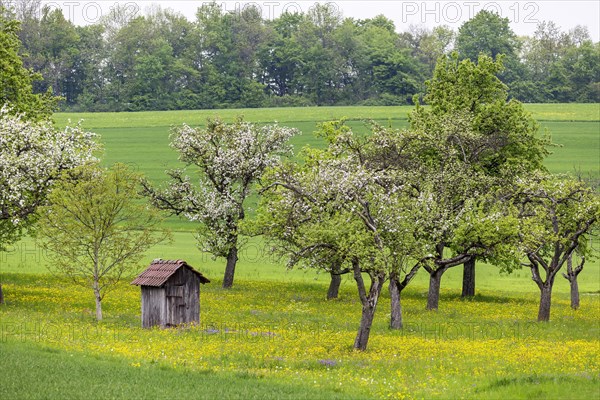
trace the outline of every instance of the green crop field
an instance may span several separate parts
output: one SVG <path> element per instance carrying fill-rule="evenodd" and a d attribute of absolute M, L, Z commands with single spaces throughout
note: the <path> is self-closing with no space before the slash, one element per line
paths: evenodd
<path fill-rule="evenodd" d="M 412 107 L 404 106 L 399 107 L 322 107 L 230 110 L 169 111 L 161 112 L 56 114 L 55 119 L 59 126 L 72 122 L 82 121 L 84 127 L 100 135 L 105 147 L 104 162 L 110 164 L 118 161 L 132 164 L 154 181 L 159 182 L 165 178 L 164 170 L 178 165 L 175 152 L 168 147 L 170 127 L 185 123 L 191 126 L 204 126 L 207 118 L 218 116 L 229 122 L 240 116 L 257 123 L 277 123 L 299 129 L 303 133 L 292 140 L 297 149 L 307 144 L 318 146 L 323 144 L 313 135 L 317 123 L 333 119 L 346 118 L 355 131 L 363 132 L 367 130 L 366 121 L 373 120 L 381 124 L 402 128 L 408 126 L 407 117 Z M 600 178 L 600 104 L 531 104 L 526 107 L 540 123 L 542 133 L 548 133 L 558 146 L 551 149 L 553 154 L 547 159 L 547 166 L 553 172 L 581 172 Z"/>
<path fill-rule="evenodd" d="M 0 277 L 8 304 L 0 307 L 0 363 L 3 367 L 0 398 L 277 398 L 380 398 L 597 399 L 600 389 L 600 262 L 588 262 L 580 276 L 581 308 L 575 312 L 569 308 L 569 282 L 558 276 L 553 297 L 551 322 L 535 323 L 539 291 L 524 268 L 506 276 L 490 265 L 477 265 L 477 295 L 471 300 L 460 299 L 462 268 L 451 268 L 444 276 L 439 312 L 426 312 L 427 275 L 421 274 L 403 293 L 404 331 L 389 331 L 389 294 L 384 290 L 371 333 L 368 352 L 352 351 L 361 308 L 354 281 L 348 276 L 343 279 L 339 300 L 325 301 L 329 277 L 312 271 L 286 270 L 284 261 L 271 258 L 261 238 L 252 238 L 241 253 L 233 290 L 220 289 L 224 263 L 198 251 L 194 242 L 194 224 L 171 217 L 165 225 L 175 231 L 173 244 L 156 246 L 147 253 L 145 263 L 155 258 L 183 258 L 213 281 L 201 288 L 201 325 L 174 329 L 143 330 L 140 326 L 140 290 L 124 282 L 103 301 L 105 318 L 100 324 L 94 318 L 92 291 L 75 286 L 63 277 L 48 274 L 45 254 L 27 237 L 0 255 Z M 408 107 L 327 107 L 319 108 L 267 109 L 81 114 L 56 114 L 57 126 L 82 119 L 84 127 L 99 134 L 104 145 L 103 162 L 108 165 L 118 161 L 128 163 L 159 185 L 165 180 L 165 170 L 179 165 L 176 153 L 169 148 L 169 127 L 184 123 L 201 127 L 209 117 L 218 115 L 229 121 L 240 115 L 251 121 L 296 127 L 303 133 L 292 140 L 295 147 L 323 145 L 313 134 L 317 122 L 346 116 L 354 130 L 366 132 L 365 119 L 400 128 L 407 126 Z M 551 172 L 579 173 L 600 179 L 600 105 L 596 104 L 526 105 L 557 145 L 545 164 Z"/>

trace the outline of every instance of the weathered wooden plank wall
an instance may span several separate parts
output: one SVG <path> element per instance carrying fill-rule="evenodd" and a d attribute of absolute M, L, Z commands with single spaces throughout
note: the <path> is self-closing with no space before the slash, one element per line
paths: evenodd
<path fill-rule="evenodd" d="M 147 328 L 157 325 L 164 327 L 171 326 L 175 326 L 184 323 L 199 323 L 200 306 L 199 302 L 200 288 L 200 281 L 197 275 L 185 268 L 181 268 L 171 276 L 162 289 L 148 286 L 142 286 L 142 327 Z"/>
<path fill-rule="evenodd" d="M 166 318 L 165 289 L 147 286 L 142 286 L 142 326 L 145 328 L 149 328 L 155 325 L 164 325 L 163 321 L 167 320 Z"/>

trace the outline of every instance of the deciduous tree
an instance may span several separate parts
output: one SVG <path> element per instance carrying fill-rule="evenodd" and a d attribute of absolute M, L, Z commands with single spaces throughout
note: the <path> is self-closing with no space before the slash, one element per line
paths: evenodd
<path fill-rule="evenodd" d="M 68 126 L 62 130 L 58 130 L 48 121 L 39 122 L 27 121 L 22 114 L 12 115 L 7 105 L 0 108 L 0 252 L 20 238 L 25 229 L 34 222 L 34 214 L 37 208 L 45 203 L 47 195 L 55 183 L 61 179 L 62 173 L 82 165 L 93 159 L 93 153 L 97 146 L 94 141 L 94 134 L 84 131 L 80 125 Z"/>
<path fill-rule="evenodd" d="M 410 216 L 412 200 L 405 195 L 397 161 L 405 155 L 396 151 L 381 151 L 395 141 L 396 133 L 374 125 L 372 136 L 362 137 L 354 134 L 348 126 L 339 121 L 321 124 L 320 133 L 327 139 L 328 147 L 324 150 L 305 150 L 302 166 L 279 166 L 268 177 L 268 189 L 275 192 L 265 196 L 266 203 L 263 207 L 267 220 L 265 234 L 274 240 L 279 252 L 290 256 L 292 262 L 332 272 L 336 269 L 353 273 L 362 307 L 361 319 L 354 345 L 356 349 L 363 350 L 367 348 L 371 328 L 382 289 L 386 280 L 391 277 L 401 284 L 393 292 L 395 300 L 392 327 L 401 327 L 400 293 L 417 271 L 420 260 L 410 261 L 410 249 L 415 247 L 413 231 L 416 226 Z M 367 290 L 362 275 L 368 275 L 372 283 Z"/>
<path fill-rule="evenodd" d="M 18 118 L 37 120 L 48 118 L 56 106 L 56 99 L 49 94 L 33 94 L 33 82 L 40 80 L 41 75 L 25 68 L 19 52 L 21 47 L 21 42 L 19 38 L 20 22 L 7 18 L 6 14 L 0 6 L 0 108 L 7 103 L 11 106 L 3 111 L 2 118 L 8 113 L 23 114 Z"/>
<path fill-rule="evenodd" d="M 137 270 L 139 261 L 150 247 L 163 241 L 168 238 L 168 233 L 161 231 L 159 227 L 161 220 L 156 211 L 148 208 L 144 203 L 140 202 L 139 187 L 140 175 L 131 171 L 123 164 L 117 164 L 108 170 L 92 165 L 80 168 L 72 172 L 54 187 L 48 198 L 49 204 L 39 209 L 40 220 L 36 234 L 41 247 L 48 251 L 49 268 L 54 271 L 64 274 L 76 283 L 93 290 L 95 301 L 97 321 L 102 320 L 102 301 L 107 293 L 126 275 Z"/>
<path fill-rule="evenodd" d="M 444 188 L 461 192 L 448 197 L 448 201 L 455 204 L 452 209 L 463 204 L 465 199 L 490 191 L 494 187 L 508 184 L 518 175 L 536 170 L 544 170 L 543 161 L 548 152 L 549 140 L 538 134 L 539 126 L 519 101 L 508 98 L 508 89 L 497 76 L 503 69 L 501 58 L 495 59 L 482 54 L 475 63 L 469 59 L 460 61 L 457 53 L 439 59 L 432 80 L 427 82 L 427 93 L 423 100 L 432 107 L 426 108 L 417 103 L 417 107 L 410 115 L 411 129 L 420 132 L 424 139 L 421 158 L 433 167 L 430 172 L 438 175 L 445 169 L 456 175 L 458 180 L 464 178 L 465 191 L 451 186 L 449 180 Z M 471 258 L 466 260 L 463 283 L 463 295 L 472 297 L 475 292 L 475 260 Z"/>
<path fill-rule="evenodd" d="M 562 273 L 563 277 L 568 280 L 570 285 L 571 307 L 572 309 L 577 310 L 580 305 L 579 288 L 577 279 L 582 270 L 585 263 L 585 256 L 581 256 L 579 265 L 573 268 L 573 254 L 567 259 L 567 273 Z"/>
<path fill-rule="evenodd" d="M 345 236 L 347 229 L 340 231 L 339 227 L 348 223 L 347 217 L 333 208 L 322 209 L 316 199 L 307 190 L 307 180 L 312 180 L 315 170 L 306 149 L 303 153 L 304 164 L 288 162 L 271 169 L 266 173 L 262 181 L 266 186 L 261 191 L 261 200 L 256 221 L 251 228 L 258 234 L 264 235 L 272 253 L 278 257 L 287 258 L 287 268 L 298 267 L 313 268 L 330 274 L 331 279 L 326 299 L 337 299 L 342 274 L 351 272 L 347 265 L 349 259 L 343 244 L 349 240 Z"/>
<path fill-rule="evenodd" d="M 520 207 L 521 231 L 521 248 L 527 257 L 533 280 L 540 290 L 540 302 L 538 316 L 538 321 L 546 321 L 550 320 L 551 299 L 554 279 L 565 263 L 568 263 L 575 250 L 586 252 L 585 240 L 600 218 L 600 198 L 596 193 L 580 181 L 562 176 L 551 176 L 539 174 L 520 181 L 515 203 Z"/>
<path fill-rule="evenodd" d="M 281 155 L 288 154 L 291 150 L 287 143 L 288 139 L 296 133 L 294 129 L 272 125 L 260 126 L 246 122 L 240 118 L 236 122 L 228 124 L 218 119 L 209 120 L 206 129 L 196 129 L 185 125 L 173 129 L 171 136 L 171 146 L 179 152 L 179 159 L 189 166 L 194 166 L 199 176 L 197 180 L 190 177 L 184 169 L 172 170 L 168 173 L 171 179 L 167 188 L 162 190 L 154 188 L 147 182 L 144 183 L 144 192 L 156 207 L 200 223 L 198 234 L 199 248 L 217 257 L 223 257 L 227 259 L 223 284 L 224 288 L 232 287 L 239 247 L 243 244 L 240 240 L 240 222 L 246 218 L 246 201 L 253 189 L 253 185 L 260 179 L 265 169 L 275 163 Z"/>

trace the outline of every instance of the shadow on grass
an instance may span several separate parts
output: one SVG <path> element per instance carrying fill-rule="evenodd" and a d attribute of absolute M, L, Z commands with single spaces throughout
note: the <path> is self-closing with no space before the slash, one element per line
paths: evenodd
<path fill-rule="evenodd" d="M 579 373 L 570 375 L 559 374 L 557 375 L 547 374 L 537 374 L 512 377 L 505 377 L 493 380 L 488 384 L 474 389 L 473 396 L 475 398 L 495 399 L 502 400 L 507 399 L 518 400 L 533 399 L 537 398 L 544 399 L 557 399 L 582 400 L 597 399 L 600 392 L 600 382 L 597 377 L 586 373 Z"/>
<path fill-rule="evenodd" d="M 479 303 L 502 304 L 537 304 L 539 300 L 538 297 L 538 293 L 533 291 L 529 294 L 519 293 L 519 297 L 515 297 L 515 293 L 495 291 L 491 291 L 489 293 L 476 293 L 476 295 L 472 297 L 462 297 L 459 291 L 442 291 L 440 294 L 440 304 L 444 302 L 455 302 L 457 301 Z M 427 292 L 422 290 L 417 290 L 410 288 L 401 294 L 403 299 L 422 300 L 427 298 Z M 381 296 L 384 298 L 389 298 L 389 294 L 384 291 Z"/>
<path fill-rule="evenodd" d="M 459 294 L 449 294 L 441 297 L 447 300 L 451 300 L 467 302 L 486 303 L 505 304 L 509 303 L 528 304 L 536 304 L 539 300 L 535 297 L 528 297 L 526 298 L 520 297 L 516 300 L 513 293 L 512 297 L 510 294 L 500 292 L 496 292 L 492 294 L 484 294 L 478 293 L 472 297 L 463 297 Z"/>
<path fill-rule="evenodd" d="M 542 391 L 547 391 L 554 386 L 559 386 L 566 388 L 573 386 L 581 387 L 582 386 L 587 386 L 593 391 L 598 389 L 599 382 L 598 377 L 587 373 L 580 373 L 573 375 L 537 375 L 539 374 L 513 377 L 505 377 L 494 380 L 487 385 L 476 389 L 474 393 L 484 393 L 495 392 L 519 388 L 521 393 L 525 393 L 524 388 L 531 388 L 542 389 Z"/>

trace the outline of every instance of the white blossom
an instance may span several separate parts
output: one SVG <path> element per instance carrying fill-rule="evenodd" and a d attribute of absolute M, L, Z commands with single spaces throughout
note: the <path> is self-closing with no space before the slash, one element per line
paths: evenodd
<path fill-rule="evenodd" d="M 157 206 L 180 214 L 191 221 L 201 222 L 197 237 L 200 249 L 209 252 L 216 256 L 226 256 L 229 249 L 238 245 L 239 222 L 245 215 L 245 201 L 266 169 L 276 164 L 281 156 L 291 154 L 291 148 L 287 143 L 288 139 L 295 134 L 297 130 L 276 125 L 260 126 L 239 120 L 231 125 L 218 120 L 210 120 L 206 129 L 197 129 L 185 124 L 172 130 L 170 146 L 179 152 L 179 159 L 188 165 L 189 169 L 169 172 L 173 179 L 166 190 L 161 192 L 148 188 L 149 195 Z M 190 177 L 193 169 L 200 175 L 196 180 Z"/>
<path fill-rule="evenodd" d="M 68 126 L 61 130 L 55 128 L 49 121 L 33 122 L 23 119 L 21 115 L 9 115 L 9 107 L 5 105 L 0 110 L 0 247 L 17 238 L 20 231 L 26 224 L 36 208 L 44 202 L 46 195 L 63 171 L 69 170 L 94 159 L 93 153 L 97 148 L 94 139 L 95 135 L 82 129 L 80 125 Z"/>

